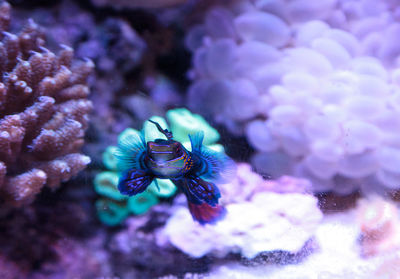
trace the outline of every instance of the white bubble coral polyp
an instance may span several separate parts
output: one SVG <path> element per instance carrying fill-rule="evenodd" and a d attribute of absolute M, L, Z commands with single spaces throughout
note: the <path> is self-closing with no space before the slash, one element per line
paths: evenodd
<path fill-rule="evenodd" d="M 374 179 L 389 188 L 399 188 L 400 184 L 400 110 L 398 100 L 400 96 L 400 89 L 395 71 L 387 70 L 377 58 L 365 56 L 356 57 L 352 55 L 359 47 L 355 38 L 349 33 L 335 29 L 328 28 L 318 36 L 310 36 L 312 27 L 322 26 L 323 22 L 313 22 L 304 25 L 299 29 L 297 39 L 301 38 L 302 47 L 288 49 L 282 63 L 290 65 L 290 69 L 282 75 L 280 84 L 272 86 L 269 91 L 272 106 L 268 113 L 268 121 L 251 123 L 247 127 L 247 136 L 253 145 L 263 151 L 262 145 L 267 145 L 270 149 L 283 151 L 299 161 L 297 168 L 298 173 L 312 177 L 319 190 L 329 190 L 330 183 L 335 176 L 341 176 L 352 179 Z M 340 192 L 351 191 L 351 187 L 341 188 L 339 184 L 336 189 Z M 343 40 L 333 40 L 335 35 Z M 360 186 L 364 185 L 364 181 L 359 181 Z M 307 42 L 305 33 L 310 37 Z"/>
<path fill-rule="evenodd" d="M 254 160 L 257 170 L 275 175 L 271 158 L 279 158 L 281 169 L 312 179 L 316 191 L 334 190 L 341 193 L 348 193 L 359 187 L 364 188 L 400 188 L 400 72 L 399 66 L 400 40 L 395 34 L 400 33 L 400 25 L 395 22 L 400 11 L 389 1 L 383 1 L 373 10 L 373 1 L 362 0 L 346 1 L 326 0 L 317 5 L 310 1 L 243 1 L 224 7 L 216 7 L 207 13 L 204 24 L 194 28 L 187 38 L 187 44 L 194 52 L 193 84 L 189 92 L 189 102 L 192 107 L 214 116 L 215 120 L 223 123 L 234 132 L 245 132 L 248 141 L 260 152 Z"/>

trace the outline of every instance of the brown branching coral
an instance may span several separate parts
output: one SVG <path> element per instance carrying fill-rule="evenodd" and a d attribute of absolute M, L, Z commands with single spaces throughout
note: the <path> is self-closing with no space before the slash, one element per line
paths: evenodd
<path fill-rule="evenodd" d="M 86 98 L 89 93 L 86 81 L 93 68 L 93 64 L 90 60 L 77 62 L 73 61 L 74 52 L 71 48 L 63 46 L 57 55 L 44 47 L 44 34 L 33 21 L 29 20 L 20 33 L 12 34 L 7 32 L 10 21 L 10 5 L 4 1 L 0 5 L 0 145 L 0 196 L 6 201 L 16 205 L 29 203 L 44 185 L 55 187 L 74 176 L 90 162 L 89 158 L 78 152 L 83 144 L 84 131 L 88 125 L 88 115 L 93 105 Z"/>

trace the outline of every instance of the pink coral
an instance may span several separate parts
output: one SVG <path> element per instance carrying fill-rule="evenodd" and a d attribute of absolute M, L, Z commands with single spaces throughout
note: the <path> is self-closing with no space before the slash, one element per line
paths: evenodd
<path fill-rule="evenodd" d="M 395 251 L 400 247 L 400 222 L 398 210 L 395 204 L 378 197 L 374 197 L 369 200 L 365 200 L 361 201 L 358 210 L 358 220 L 360 227 L 361 234 L 360 237 L 361 253 L 364 257 L 368 257 Z"/>

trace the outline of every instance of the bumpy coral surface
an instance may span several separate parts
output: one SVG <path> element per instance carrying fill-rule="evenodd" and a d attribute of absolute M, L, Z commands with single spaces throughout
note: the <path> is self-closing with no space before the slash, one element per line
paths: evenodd
<path fill-rule="evenodd" d="M 133 0 L 119 0 L 115 1 L 103 0 L 92 0 L 92 1 L 95 5 L 102 6 L 110 6 L 114 7 L 118 9 L 127 8 L 155 8 L 168 7 L 168 6 L 180 4 L 185 2 L 188 0 Z"/>
<path fill-rule="evenodd" d="M 214 7 L 208 11 L 202 24 L 193 27 L 187 38 L 187 45 L 194 53 L 192 76 L 194 81 L 189 93 L 189 99 L 193 108 L 207 112 L 234 131 L 246 134 L 248 140 L 259 152 L 252 160 L 258 170 L 276 176 L 287 172 L 311 178 L 315 191 L 333 190 L 347 194 L 358 188 L 400 188 L 400 150 L 399 143 L 400 89 L 398 59 L 400 52 L 399 39 L 398 9 L 393 1 L 369 1 L 365 0 L 345 1 L 335 0 L 315 1 L 250 1 L 245 0 Z"/>
<path fill-rule="evenodd" d="M 304 181 L 287 177 L 279 181 L 270 182 L 251 171 L 248 165 L 242 164 L 238 166 L 237 178 L 230 183 L 219 186 L 223 195 L 222 203 L 226 203 L 227 215 L 224 219 L 215 225 L 202 226 L 193 221 L 187 208 L 179 205 L 158 235 L 158 239 L 160 243 L 166 242 L 171 244 L 192 257 L 198 258 L 210 254 L 223 258 L 229 253 L 238 253 L 247 258 L 252 259 L 262 252 L 283 251 L 294 253 L 300 252 L 306 243 L 313 235 L 322 218 L 322 214 L 317 205 L 317 199 L 311 195 L 303 193 Z M 292 189 L 284 194 L 271 191 L 280 188 Z M 270 187 L 275 183 L 281 187 Z"/>
<path fill-rule="evenodd" d="M 54 188 L 64 181 L 68 180 L 86 166 L 91 160 L 78 152 L 83 143 L 83 136 L 88 124 L 88 114 L 92 106 L 86 98 L 90 92 L 86 84 L 86 79 L 94 65 L 89 61 L 77 63 L 72 61 L 73 55 L 73 50 L 63 45 L 57 55 L 44 48 L 44 35 L 39 28 L 33 21 L 29 21 L 19 34 L 12 34 L 7 32 L 10 19 L 10 5 L 4 1 L 0 7 L 0 30 L 2 31 L 0 49 L 0 70 L 1 74 L 0 91 L 0 183 L 1 197 L 6 201 L 19 205 L 30 202 L 44 185 Z"/>

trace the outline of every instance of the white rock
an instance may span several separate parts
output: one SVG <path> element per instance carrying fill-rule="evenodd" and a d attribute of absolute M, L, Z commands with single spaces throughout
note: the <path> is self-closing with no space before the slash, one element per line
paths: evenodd
<path fill-rule="evenodd" d="M 264 42 L 273 46 L 279 47 L 283 46 L 287 43 L 290 38 L 290 30 L 284 21 L 278 17 L 271 14 L 260 12 L 250 12 L 241 15 L 235 19 L 235 25 L 238 33 L 241 38 L 246 41 L 253 40 Z"/>
<path fill-rule="evenodd" d="M 227 213 L 225 218 L 216 224 L 203 226 L 193 221 L 187 208 L 179 207 L 169 220 L 158 236 L 162 238 L 166 237 L 171 244 L 190 256 L 198 258 L 208 254 L 212 254 L 218 257 L 224 257 L 230 252 L 240 253 L 245 257 L 251 259 L 261 252 L 281 250 L 296 253 L 301 249 L 307 240 L 311 238 L 322 218 L 322 214 L 318 208 L 316 198 L 310 195 L 298 194 L 280 194 L 269 192 L 256 193 L 250 202 L 245 202 L 226 205 Z"/>

